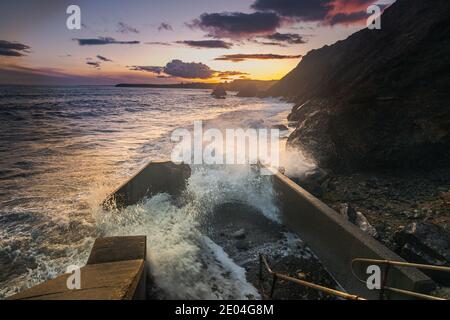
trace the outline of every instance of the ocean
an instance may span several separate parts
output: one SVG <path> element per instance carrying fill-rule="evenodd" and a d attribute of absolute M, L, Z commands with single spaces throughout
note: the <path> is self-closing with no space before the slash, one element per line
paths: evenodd
<path fill-rule="evenodd" d="M 70 264 L 84 265 L 94 240 L 97 236 L 147 234 L 152 261 L 151 272 L 160 280 L 157 284 L 158 296 L 169 298 L 258 298 L 257 290 L 245 279 L 245 270 L 235 264 L 220 247 L 202 233 L 197 226 L 211 208 L 232 199 L 256 205 L 267 218 L 277 221 L 277 211 L 270 186 L 247 169 L 213 168 L 195 168 L 189 182 L 188 191 L 193 200 L 181 208 L 172 204 L 168 195 L 158 195 L 138 205 L 127 208 L 119 214 L 104 211 L 98 206 L 106 196 L 148 162 L 169 159 L 173 144 L 170 140 L 170 133 L 177 128 L 191 128 L 194 120 L 203 120 L 211 126 L 218 125 L 248 128 L 257 125 L 286 124 L 286 118 L 293 105 L 275 99 L 239 98 L 231 94 L 224 100 L 212 99 L 209 90 L 118 88 L 105 86 L 57 87 L 32 87 L 0 86 L 0 299 L 63 273 Z M 212 281 L 222 290 L 211 291 Z M 206 263 L 209 267 L 207 272 L 200 267 Z"/>

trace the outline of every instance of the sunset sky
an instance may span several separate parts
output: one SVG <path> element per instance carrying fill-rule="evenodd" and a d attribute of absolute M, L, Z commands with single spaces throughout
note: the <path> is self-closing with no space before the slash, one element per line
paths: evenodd
<path fill-rule="evenodd" d="M 163 1 L 141 0 L 118 1 L 114 0 L 87 1 L 43 0 L 35 1 L 15 0 L 0 2 L 0 84 L 115 84 L 120 82 L 135 83 L 171 83 L 197 81 L 217 82 L 243 78 L 267 80 L 279 79 L 295 67 L 307 52 L 344 38 L 365 26 L 368 15 L 365 10 L 373 3 L 385 6 L 395 0 L 231 0 L 225 1 L 203 0 L 167 0 Z M 71 3 L 81 7 L 82 30 L 69 30 L 66 26 L 66 9 Z"/>

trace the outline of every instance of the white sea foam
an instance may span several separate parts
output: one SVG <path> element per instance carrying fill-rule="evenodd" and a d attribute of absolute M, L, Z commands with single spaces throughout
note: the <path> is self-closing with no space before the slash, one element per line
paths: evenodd
<path fill-rule="evenodd" d="M 221 248 L 210 239 L 202 234 L 199 228 L 200 222 L 210 214 L 217 205 L 231 201 L 240 201 L 256 206 L 268 217 L 278 220 L 277 210 L 274 204 L 274 195 L 270 185 L 248 167 L 235 167 L 205 168 L 194 168 L 185 196 L 187 200 L 184 206 L 179 207 L 174 204 L 170 196 L 166 194 L 159 194 L 141 203 L 119 211 L 100 211 L 96 213 L 97 225 L 102 234 L 111 236 L 130 235 L 147 235 L 149 267 L 159 291 L 156 293 L 161 297 L 175 299 L 254 299 L 260 297 L 257 290 L 246 280 L 245 270 L 235 264 Z"/>

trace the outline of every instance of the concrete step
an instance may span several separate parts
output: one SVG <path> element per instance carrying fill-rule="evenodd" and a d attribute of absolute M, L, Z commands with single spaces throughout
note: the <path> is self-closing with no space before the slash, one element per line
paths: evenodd
<path fill-rule="evenodd" d="M 12 300 L 116 300 L 146 299 L 146 236 L 137 236 L 135 237 L 120 237 L 100 238 L 96 240 L 90 254 L 87 265 L 80 269 L 80 280 L 81 285 L 80 289 L 68 289 L 67 280 L 73 274 L 65 274 L 26 290 L 8 298 Z"/>

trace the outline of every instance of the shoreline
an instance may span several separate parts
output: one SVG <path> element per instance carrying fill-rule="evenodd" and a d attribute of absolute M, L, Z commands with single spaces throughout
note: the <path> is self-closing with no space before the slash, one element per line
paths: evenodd
<path fill-rule="evenodd" d="M 297 183 L 340 214 L 347 215 L 351 209 L 353 213 L 362 214 L 364 219 L 376 230 L 374 238 L 409 262 L 443 265 L 448 265 L 450 240 L 450 168 L 436 168 L 430 171 L 364 172 L 342 173 L 328 172 L 318 169 L 314 170 L 313 178 L 294 178 Z M 450 285 L 444 275 L 434 274 L 429 274 L 438 286 L 436 294 L 450 299 Z M 363 232 L 365 226 L 359 225 Z M 364 231 L 373 233 L 373 229 L 369 230 Z"/>

